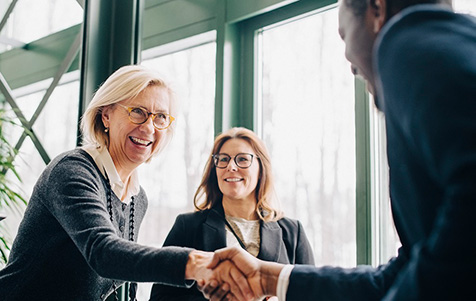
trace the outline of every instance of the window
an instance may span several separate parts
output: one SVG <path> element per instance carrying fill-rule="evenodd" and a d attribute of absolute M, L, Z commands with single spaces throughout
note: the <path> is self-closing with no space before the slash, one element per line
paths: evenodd
<path fill-rule="evenodd" d="M 314 251 L 317 265 L 326 264 L 352 266 L 356 265 L 355 187 L 355 164 L 354 79 L 344 55 L 344 45 L 337 33 L 337 9 L 333 8 L 328 10 L 290 22 L 263 28 L 258 31 L 259 59 L 258 67 L 260 71 L 258 93 L 261 100 L 257 109 L 263 137 L 271 154 L 276 184 L 277 195 L 287 216 L 299 219 L 303 224 Z"/>
<path fill-rule="evenodd" d="M 76 144 L 77 125 L 78 117 L 79 83 L 76 73 L 65 76 L 69 79 L 56 87 L 46 104 L 33 125 L 33 129 L 41 145 L 45 150 L 48 157 L 53 158 L 65 151 L 74 148 Z M 21 189 L 26 200 L 28 200 L 35 184 L 46 165 L 38 150 L 38 146 L 35 146 L 30 136 L 26 136 L 25 140 L 20 147 L 18 156 L 15 159 L 15 164 L 22 180 Z M 51 80 L 24 87 L 13 91 L 13 96 L 18 106 L 27 119 L 30 121 L 42 99 Z M 17 212 L 8 212 L 8 217 L 4 222 L 9 230 L 8 233 L 14 237 L 16 233 L 21 217 Z M 9 140 L 11 144 L 16 145 L 24 131 L 19 127 L 11 128 Z M 16 184 L 16 179 L 9 171 L 6 175 Z"/>
<path fill-rule="evenodd" d="M 83 11 L 77 0 L 21 0 L 16 3 L 14 9 L 9 17 L 5 27 L 1 30 L 0 35 L 4 41 L 8 41 L 12 44 L 7 47 L 0 42 L 0 51 L 8 50 L 12 48 L 11 46 L 17 47 L 48 35 L 55 32 L 65 29 L 73 25 L 80 24 L 83 19 Z M 3 17 L 12 1 L 2 1 L 0 5 L 0 16 Z"/>

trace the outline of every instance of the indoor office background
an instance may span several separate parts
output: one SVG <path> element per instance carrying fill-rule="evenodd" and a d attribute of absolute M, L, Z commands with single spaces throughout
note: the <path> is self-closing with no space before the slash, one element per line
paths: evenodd
<path fill-rule="evenodd" d="M 383 118 L 375 109 L 362 81 L 352 75 L 344 54 L 344 45 L 337 32 L 336 0 L 131 0 L 127 1 L 83 0 L 1 0 L 0 6 L 0 105 L 14 120 L 24 117 L 23 123 L 30 131 L 4 124 L 3 132 L 9 142 L 18 147 L 19 153 L 14 160 L 21 182 L 10 171 L 6 171 L 6 178 L 27 200 L 38 177 L 49 161 L 61 152 L 74 148 L 78 142 L 78 120 L 93 91 L 115 66 L 137 62 L 159 71 L 172 83 L 180 100 L 180 112 L 176 119 L 176 134 L 166 151 L 140 168 L 141 182 L 149 197 L 149 209 L 141 229 L 139 243 L 160 247 L 177 215 L 194 209 L 192 200 L 216 134 L 233 126 L 243 126 L 254 130 L 264 139 L 270 151 L 276 180 L 276 193 L 286 215 L 302 222 L 313 248 L 317 265 L 338 265 L 351 267 L 357 264 L 380 264 L 396 254 L 399 243 L 392 225 L 388 197 Z M 14 238 L 22 212 L 0 205 L 0 212 L 8 217 L 0 223 L 0 230 L 4 237 Z M 455 10 L 476 14 L 476 0 L 454 0 Z M 122 43 L 107 45 L 99 43 L 101 35 L 120 37 Z M 139 284 L 139 300 L 147 300 L 151 284 Z"/>

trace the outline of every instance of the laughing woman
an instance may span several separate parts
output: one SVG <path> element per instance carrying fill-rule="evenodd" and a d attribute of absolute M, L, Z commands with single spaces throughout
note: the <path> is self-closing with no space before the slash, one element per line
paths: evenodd
<path fill-rule="evenodd" d="M 276 207 L 273 197 L 274 190 L 270 158 L 263 142 L 250 130 L 243 128 L 233 128 L 217 136 L 215 140 L 211 156 L 206 164 L 203 177 L 195 195 L 194 202 L 197 212 L 179 215 L 165 241 L 164 246 L 182 246 L 207 251 L 213 251 L 228 246 L 240 246 L 256 257 L 265 260 L 293 264 L 314 264 L 313 254 L 303 228 L 299 221 L 284 217 Z M 152 289 L 151 300 L 201 301 L 205 299 L 197 288 L 178 288 L 155 284 Z"/>
<path fill-rule="evenodd" d="M 148 161 L 164 147 L 172 136 L 175 104 L 172 91 L 162 78 L 152 71 L 140 66 L 125 66 L 110 76 L 96 93 L 85 113 L 81 123 L 84 140 L 84 146 L 66 152 L 53 159 L 37 181 L 14 243 L 6 267 L 0 271 L 0 300 L 104 300 L 126 281 L 157 282 L 179 286 L 187 286 L 185 279 L 196 279 L 204 269 L 199 260 L 208 257 L 206 253 L 186 248 L 171 247 L 159 249 L 136 244 L 140 226 L 147 208 L 147 196 L 139 184 L 136 167 Z M 130 297 L 135 300 L 135 285 L 131 284 Z"/>

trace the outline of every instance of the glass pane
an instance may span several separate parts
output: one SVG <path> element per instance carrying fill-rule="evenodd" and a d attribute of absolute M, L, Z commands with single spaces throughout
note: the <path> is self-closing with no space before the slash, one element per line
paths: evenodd
<path fill-rule="evenodd" d="M 13 184 L 15 188 L 17 187 L 21 188 L 18 190 L 25 199 L 28 200 L 32 192 L 35 183 L 46 166 L 43 161 L 29 136 L 27 136 L 24 141 L 14 162 L 16 169 L 19 174 L 21 179 L 21 184 L 11 172 L 7 172 L 7 176 Z M 15 237 L 20 222 L 23 216 L 23 212 L 9 211 L 6 207 L 7 218 L 2 223 L 6 224 L 9 236 Z M 17 140 L 13 140 L 12 144 L 16 144 Z"/>
<path fill-rule="evenodd" d="M 76 145 L 76 141 L 78 121 L 79 87 L 79 81 L 73 81 L 73 82 L 56 87 L 38 118 L 33 126 L 33 128 L 43 146 L 52 160 L 55 157 L 66 150 L 73 149 Z M 43 90 L 42 96 L 45 94 Z"/>
<path fill-rule="evenodd" d="M 453 4 L 455 11 L 465 13 L 471 14 L 474 16 L 476 16 L 476 1 L 472 0 L 453 0 Z"/>
<path fill-rule="evenodd" d="M 7 38 L 15 40 L 24 43 L 28 43 L 32 41 L 67 28 L 80 23 L 83 21 L 83 10 L 76 0 L 19 0 L 16 4 L 6 23 L 5 27 L 1 30 L 0 34 Z M 1 1 L 0 7 L 1 19 L 9 6 L 11 1 Z M 11 49 L 5 45 L 0 45 L 0 51 Z"/>
<path fill-rule="evenodd" d="M 140 181 L 149 198 L 149 208 L 141 228 L 139 243 L 160 247 L 179 213 L 193 211 L 193 197 L 199 184 L 204 166 L 213 144 L 214 134 L 215 67 L 215 43 L 210 43 L 182 51 L 144 61 L 142 64 L 157 70 L 172 82 L 180 103 L 180 112 L 176 119 L 176 132 L 171 142 L 166 149 L 149 163 L 140 167 Z M 139 285 L 138 300 L 149 300 L 151 284 L 143 284 Z"/>
<path fill-rule="evenodd" d="M 79 92 L 79 81 L 76 80 L 69 83 L 57 86 L 48 100 L 45 107 L 33 125 L 33 130 L 41 144 L 45 149 L 51 160 L 60 153 L 75 147 L 76 143 L 78 114 Z M 7 173 L 7 178 L 20 188 L 21 195 L 28 201 L 36 181 L 46 166 L 36 147 L 28 135 L 19 149 L 19 153 L 14 162 L 21 179 L 21 183 L 17 180 L 11 172 Z M 12 91 L 12 95 L 25 118 L 30 121 L 33 115 L 41 101 L 51 80 L 51 79 L 41 84 L 35 84 Z M 18 226 L 22 217 L 22 212 L 16 212 L 8 211 L 8 217 L 4 222 L 8 230 L 9 235 L 15 236 Z M 9 134 L 7 138 L 12 145 L 16 145 L 20 138 L 23 132 L 22 127 L 13 127 L 9 126 L 7 131 Z M 14 116 L 10 106 L 7 104 L 6 109 L 15 121 L 19 124 L 18 119 Z"/>
<path fill-rule="evenodd" d="M 389 192 L 389 174 L 386 149 L 386 142 L 385 119 L 383 113 L 377 110 L 373 103 L 373 99 L 371 99 L 370 104 L 371 141 L 372 145 L 371 153 L 372 163 L 372 212 L 373 227 L 372 232 L 373 246 L 372 263 L 376 265 L 387 262 L 392 257 L 396 255 L 398 249 L 401 245 L 399 238 L 396 232 L 391 212 Z"/>
<path fill-rule="evenodd" d="M 260 91 L 262 102 L 262 125 L 263 137 L 270 151 L 273 163 L 277 193 L 286 215 L 300 220 L 304 226 L 315 253 L 315 258 L 318 265 L 328 264 L 346 266 L 355 266 L 356 262 L 355 191 L 355 140 L 354 117 L 354 78 L 350 71 L 350 65 L 344 58 L 344 45 L 337 33 L 337 9 L 330 10 L 272 28 L 262 30 L 259 36 L 261 47 L 262 84 Z"/>

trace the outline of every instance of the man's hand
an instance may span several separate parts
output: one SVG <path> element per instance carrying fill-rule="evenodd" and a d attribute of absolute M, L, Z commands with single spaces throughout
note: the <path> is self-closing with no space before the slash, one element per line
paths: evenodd
<path fill-rule="evenodd" d="M 203 286 L 207 287 L 209 291 L 213 288 L 213 300 L 247 300 L 245 301 L 253 300 L 253 294 L 246 279 L 239 269 L 230 261 L 223 261 L 219 266 L 212 270 L 209 266 L 215 253 L 194 250 L 189 255 L 189 259 L 187 263 L 185 274 L 185 278 L 196 280 L 200 289 Z"/>
<path fill-rule="evenodd" d="M 220 268 L 220 266 L 228 261 L 232 263 L 241 271 L 242 275 L 234 274 L 234 284 L 230 284 L 226 278 L 220 278 L 221 281 L 229 284 L 233 289 L 233 285 L 239 285 L 242 292 L 246 292 L 246 288 L 242 288 L 243 280 L 239 277 L 246 277 L 247 282 L 253 293 L 252 299 L 261 299 L 266 296 L 272 296 L 276 295 L 276 289 L 278 277 L 283 265 L 276 263 L 263 261 L 256 258 L 241 248 L 233 247 L 231 248 L 226 248 L 215 251 L 215 255 L 208 267 L 215 270 Z M 214 286 L 205 285 L 199 287 L 205 297 L 209 298 L 214 301 L 220 300 L 224 290 L 222 286 Z M 234 293 L 237 290 L 232 290 L 235 300 L 252 300 L 250 299 L 243 299 Z M 219 276 L 214 277 L 222 277 L 222 272 L 217 271 Z"/>

